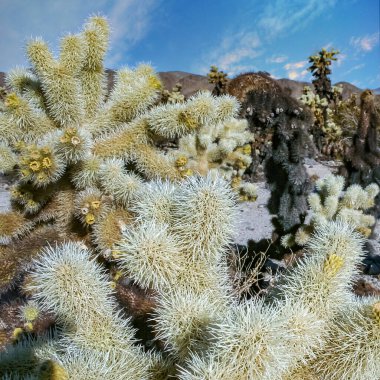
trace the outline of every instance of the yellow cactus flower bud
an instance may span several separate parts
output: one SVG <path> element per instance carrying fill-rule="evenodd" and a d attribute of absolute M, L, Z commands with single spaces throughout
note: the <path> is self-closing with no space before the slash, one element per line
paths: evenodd
<path fill-rule="evenodd" d="M 37 180 L 43 182 L 41 181 L 45 181 L 47 179 L 47 175 L 44 173 L 39 173 L 37 177 Z"/>
<path fill-rule="evenodd" d="M 30 199 L 27 201 L 27 206 L 31 208 L 35 207 L 37 204 L 34 200 Z"/>
<path fill-rule="evenodd" d="M 162 85 L 159 79 L 155 76 L 150 76 L 148 80 L 149 86 L 154 89 L 159 90 L 162 88 Z"/>
<path fill-rule="evenodd" d="M 19 197 L 21 194 L 17 188 L 13 188 L 11 191 L 11 196 L 14 197 Z"/>
<path fill-rule="evenodd" d="M 34 331 L 33 330 L 33 324 L 30 322 L 28 322 L 24 324 L 24 327 L 25 331 L 30 332 Z"/>
<path fill-rule="evenodd" d="M 81 143 L 81 139 L 77 136 L 75 136 L 71 138 L 71 141 L 72 145 L 76 146 L 80 144 Z"/>
<path fill-rule="evenodd" d="M 57 363 L 52 360 L 46 360 L 41 366 L 39 370 L 38 377 L 41 380 L 67 380 L 69 379 L 68 375 L 64 369 Z"/>
<path fill-rule="evenodd" d="M 247 167 L 245 163 L 241 160 L 237 160 L 235 164 L 239 169 L 245 169 Z"/>
<path fill-rule="evenodd" d="M 14 144 L 16 150 L 20 150 L 19 151 L 24 149 L 26 146 L 25 142 L 21 141 L 16 143 L 15 142 L 15 146 Z"/>
<path fill-rule="evenodd" d="M 176 167 L 183 167 L 187 164 L 188 160 L 187 157 L 183 156 L 181 156 L 177 158 L 175 162 Z"/>
<path fill-rule="evenodd" d="M 187 170 L 180 171 L 181 178 L 182 177 L 187 177 L 193 175 L 193 170 L 189 169 L 185 169 Z"/>
<path fill-rule="evenodd" d="M 323 267 L 324 272 L 330 275 L 335 275 L 340 269 L 343 265 L 344 261 L 342 257 L 335 254 L 330 254 L 326 259 L 324 263 L 324 269 Z"/>
<path fill-rule="evenodd" d="M 36 161 L 32 161 L 29 165 L 29 167 L 33 172 L 37 172 L 38 171 L 41 169 L 41 165 L 40 162 Z"/>
<path fill-rule="evenodd" d="M 14 329 L 12 335 L 15 340 L 17 340 L 24 331 L 23 328 L 19 327 L 18 327 Z"/>
<path fill-rule="evenodd" d="M 72 127 L 70 127 L 66 129 L 66 134 L 70 135 L 71 136 L 72 136 L 76 134 L 76 129 Z"/>
<path fill-rule="evenodd" d="M 10 94 L 6 96 L 4 104 L 8 107 L 14 109 L 18 108 L 21 104 L 20 98 L 14 93 L 10 93 Z"/>
<path fill-rule="evenodd" d="M 120 271 L 116 271 L 115 275 L 113 276 L 113 280 L 116 281 L 117 281 L 121 278 L 122 274 L 122 272 Z"/>
<path fill-rule="evenodd" d="M 178 119 L 179 123 L 185 124 L 188 128 L 195 129 L 198 127 L 198 123 L 196 119 L 189 114 L 189 112 L 185 111 L 183 111 L 179 113 Z"/>
<path fill-rule="evenodd" d="M 46 157 L 42 160 L 42 164 L 43 168 L 50 168 L 52 166 L 52 162 L 50 158 L 49 157 Z"/>
<path fill-rule="evenodd" d="M 88 213 L 85 218 L 85 220 L 88 225 L 92 225 L 95 221 L 95 217 L 92 213 Z"/>
<path fill-rule="evenodd" d="M 244 154 L 249 155 L 250 155 L 252 151 L 251 146 L 250 144 L 247 144 L 243 146 L 242 151 Z"/>

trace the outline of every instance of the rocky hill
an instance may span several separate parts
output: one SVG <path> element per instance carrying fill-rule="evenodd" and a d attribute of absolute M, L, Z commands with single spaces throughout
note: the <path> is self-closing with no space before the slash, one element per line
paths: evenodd
<path fill-rule="evenodd" d="M 166 89 L 170 90 L 174 87 L 176 83 L 180 83 L 182 86 L 182 91 L 185 96 L 188 97 L 200 90 L 212 90 L 213 85 L 209 83 L 206 76 L 179 71 L 170 71 L 166 72 L 159 72 L 159 75 Z M 313 86 L 308 82 L 297 81 L 284 78 L 277 80 L 281 87 L 289 89 L 293 97 L 298 98 L 301 96 L 304 86 Z M 360 94 L 363 90 L 347 82 L 339 82 L 334 85 L 341 85 L 343 88 L 343 99 L 349 97 L 352 93 L 356 93 Z M 112 87 L 115 70 L 107 70 L 108 76 L 108 89 Z M 5 73 L 0 72 L 0 86 L 5 86 Z M 375 94 L 380 94 L 380 88 L 374 89 Z"/>

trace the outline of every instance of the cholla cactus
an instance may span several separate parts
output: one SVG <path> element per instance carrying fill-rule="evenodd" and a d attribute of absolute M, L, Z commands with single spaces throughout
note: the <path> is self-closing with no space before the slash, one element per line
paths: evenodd
<path fill-rule="evenodd" d="M 312 74 L 315 78 L 312 82 L 316 90 L 316 93 L 322 98 L 326 98 L 328 104 L 334 97 L 330 78 L 327 76 L 331 74 L 330 67 L 333 61 L 337 61 L 336 55 L 339 54 L 339 51 L 332 49 L 328 51 L 324 48 L 317 54 L 309 57 L 309 62 L 311 65 L 308 69 Z"/>
<path fill-rule="evenodd" d="M 1 218 L 0 273 L 1 291 L 9 289 L 23 272 L 27 272 L 24 289 L 27 297 L 32 297 L 41 313 L 52 312 L 61 328 L 52 337 L 22 340 L 23 328 L 15 329 L 13 336 L 21 341 L 0 354 L 0 374 L 2 378 L 121 379 L 164 380 L 175 376 L 179 379 L 247 379 L 258 380 L 281 379 L 311 362 L 322 348 L 331 354 L 329 340 L 334 329 L 334 320 L 352 305 L 349 291 L 362 251 L 362 239 L 351 226 L 340 221 L 334 221 L 318 226 L 308 245 L 309 255 L 284 278 L 268 300 L 240 300 L 235 297 L 226 257 L 234 230 L 237 197 L 219 169 L 209 174 L 200 163 L 208 166 L 212 163 L 210 146 L 216 145 L 215 154 L 222 155 L 229 181 L 242 168 L 236 162 L 248 160 L 247 142 L 251 137 L 234 117 L 238 111 L 238 101 L 230 96 L 214 97 L 207 93 L 201 93 L 183 103 L 154 105 L 159 95 L 160 82 L 150 67 L 143 65 L 134 70 L 121 70 L 109 98 L 104 102 L 102 61 L 107 41 L 107 25 L 101 17 L 91 19 L 79 36 L 69 36 L 63 40 L 60 60 L 54 60 L 43 41 L 36 40 L 27 48 L 36 73 L 16 72 L 10 77 L 16 95 L 8 96 L 7 108 L 0 118 L 3 143 L 17 155 L 17 170 L 20 177 L 12 192 L 14 211 Z M 128 281 L 154 295 L 149 311 L 149 326 L 154 334 L 155 345 L 146 341 L 138 342 L 131 320 L 121 311 L 113 296 L 113 289 L 118 286 L 126 288 Z M 175 151 L 164 155 L 155 146 L 161 138 L 183 140 L 188 134 L 196 136 L 208 156 L 203 160 L 188 157 L 198 175 L 181 177 Z M 366 341 L 362 340 L 364 360 L 375 374 L 379 367 L 367 347 L 374 342 L 372 337 Z M 304 139 L 286 151 L 298 165 Z M 280 122 L 293 111 L 297 122 L 300 110 L 290 107 L 278 112 Z M 16 144 L 14 131 L 21 136 L 24 144 Z"/>
<path fill-rule="evenodd" d="M 209 82 L 215 85 L 213 92 L 214 95 L 219 96 L 227 93 L 227 91 L 228 79 L 227 74 L 222 71 L 219 71 L 217 67 L 215 66 L 211 66 L 209 73 L 207 75 Z"/>
<path fill-rule="evenodd" d="M 375 379 L 379 374 L 379 367 L 376 363 L 377 358 L 380 354 L 380 340 L 376 339 L 368 344 L 372 337 L 380 335 L 380 325 L 379 321 L 380 309 L 380 302 L 379 298 L 371 297 L 366 299 L 354 299 L 352 307 L 338 315 L 331 327 L 329 339 L 323 349 L 317 353 L 317 359 L 310 365 L 312 373 L 318 374 L 318 378 L 322 380 L 336 380 L 340 379 L 365 380 Z M 344 349 L 340 343 L 344 341 Z M 350 364 L 355 362 L 355 366 Z"/>
<path fill-rule="evenodd" d="M 337 100 L 337 90 L 332 88 L 329 76 L 331 73 L 330 67 L 333 61 L 337 61 L 336 55 L 340 53 L 333 49 L 330 52 L 323 48 L 317 55 L 311 56 L 309 57 L 309 61 L 312 65 L 308 69 L 315 78 L 312 82 L 318 97 L 314 99 L 316 105 L 315 109 L 316 113 L 316 117 L 314 127 L 312 131 L 316 145 L 321 150 L 323 145 L 322 140 L 326 133 L 320 128 L 324 127 L 328 131 L 330 130 L 327 124 L 329 120 L 328 107 L 331 102 Z"/>
<path fill-rule="evenodd" d="M 328 355 L 333 356 L 336 348 L 333 342 L 335 331 L 340 328 L 341 341 L 350 345 L 350 355 L 355 352 L 354 338 L 345 334 L 341 324 L 351 325 L 360 341 L 363 370 L 373 374 L 380 369 L 371 347 L 376 347 L 376 336 L 369 337 L 371 323 L 378 323 L 378 307 L 375 299 L 365 310 L 366 319 L 346 316 L 356 313 L 350 290 L 362 252 L 362 238 L 344 221 L 332 221 L 319 226 L 309 241 L 306 258 L 281 279 L 277 288 L 272 290 L 268 300 L 238 300 L 234 295 L 226 261 L 226 252 L 233 233 L 235 216 L 235 197 L 226 181 L 210 175 L 206 178 L 192 177 L 177 185 L 159 182 L 142 185 L 141 195 L 136 202 L 134 222 L 121 227 L 122 234 L 112 249 L 112 255 L 123 273 L 141 285 L 155 291 L 156 302 L 151 320 L 162 352 L 146 352 L 135 342 L 134 333 L 129 321 L 119 312 L 112 296 L 112 282 L 82 243 L 71 242 L 44 249 L 32 272 L 32 280 L 28 287 L 41 309 L 55 312 L 63 328 L 62 333 L 51 340 L 49 347 L 29 346 L 34 353 L 33 362 L 13 361 L 13 372 L 17 373 L 27 366 L 29 373 L 37 375 L 44 363 L 46 367 L 52 366 L 69 379 L 109 378 L 154 379 L 167 379 L 169 373 L 180 379 L 283 379 L 309 365 L 318 376 L 328 371 L 318 369 Z M 354 361 L 346 360 L 342 349 L 338 360 L 346 362 L 344 374 L 339 372 L 341 366 L 332 360 L 329 366 L 335 379 L 343 380 L 346 373 L 360 373 Z M 10 352 L 2 355 L 0 363 L 9 363 Z M 9 375 L 10 368 L 0 366 L 1 375 Z"/>
<path fill-rule="evenodd" d="M 322 153 L 328 156 L 331 156 L 338 159 L 342 159 L 346 154 L 350 144 L 352 131 L 342 123 L 342 110 L 347 108 L 345 106 L 346 103 L 341 101 L 339 97 L 342 91 L 342 87 L 336 86 L 332 86 L 331 90 L 333 94 L 334 104 L 334 109 L 330 108 L 328 98 L 320 98 L 319 94 L 314 94 L 312 90 L 309 86 L 305 86 L 300 101 L 305 105 L 309 106 L 314 116 L 314 133 L 321 138 L 320 143 L 322 144 L 320 147 Z"/>
<path fill-rule="evenodd" d="M 353 136 L 357 127 L 359 119 L 360 113 L 360 107 L 358 95 L 357 93 L 352 93 L 347 99 L 343 100 L 337 102 L 334 110 L 333 117 L 334 122 L 342 127 L 346 132 L 348 136 Z"/>
<path fill-rule="evenodd" d="M 301 222 L 307 210 L 306 197 L 310 190 L 310 182 L 302 161 L 307 156 L 313 156 L 315 152 L 314 146 L 308 134 L 308 128 L 311 123 L 311 115 L 303 109 L 300 104 L 282 89 L 275 80 L 264 72 L 243 74 L 230 81 L 228 88 L 230 94 L 236 96 L 242 104 L 242 111 L 255 135 L 254 149 L 252 154 L 256 162 L 264 160 L 265 174 L 271 187 L 272 195 L 269 205 L 271 214 L 278 214 L 282 229 L 288 230 Z M 252 164 L 248 171 L 255 176 L 256 169 Z"/>
<path fill-rule="evenodd" d="M 163 90 L 161 96 L 161 102 L 164 103 L 172 103 L 170 104 L 177 103 L 181 103 L 185 101 L 185 96 L 181 93 L 182 87 L 181 83 L 177 83 L 173 88 L 171 92 L 168 90 Z"/>
<path fill-rule="evenodd" d="M 311 182 L 304 166 L 304 158 L 314 156 L 315 148 L 308 133 L 308 128 L 310 124 L 310 113 L 303 109 L 298 102 L 285 93 L 273 79 L 265 78 L 267 82 L 274 82 L 264 87 L 259 86 L 248 94 L 247 102 L 252 111 L 249 116 L 254 124 L 260 126 L 265 130 L 268 126 L 273 129 L 271 155 L 265 160 L 265 172 L 271 191 L 271 197 L 268 204 L 270 212 L 278 215 L 279 231 L 289 231 L 304 221 L 307 209 L 307 203 L 306 199 L 311 189 Z M 272 88 L 271 92 L 267 92 L 268 88 Z"/>
<path fill-rule="evenodd" d="M 252 162 L 251 153 L 251 143 L 253 139 L 253 134 L 248 131 L 248 125 L 246 120 L 231 119 L 231 120 L 217 125 L 213 127 L 204 128 L 197 133 L 185 136 L 179 139 L 179 148 L 175 155 L 175 163 L 182 176 L 190 175 L 193 173 L 198 173 L 204 175 L 210 172 L 218 172 L 231 182 L 231 186 L 239 193 L 240 200 L 247 201 L 256 199 L 256 187 L 252 184 L 245 183 L 242 179 L 243 174 Z"/>
<path fill-rule="evenodd" d="M 322 225 L 329 221 L 338 220 L 351 224 L 355 229 L 359 233 L 365 237 L 369 237 L 372 231 L 371 228 L 375 223 L 375 217 L 364 213 L 375 205 L 375 198 L 379 192 L 379 187 L 375 184 L 370 184 L 364 189 L 358 185 L 351 185 L 344 192 L 344 178 L 340 176 L 336 176 L 330 175 L 329 177 L 316 181 L 316 192 L 309 195 L 308 202 L 310 206 L 311 218 L 309 223 L 298 228 L 294 235 L 290 234 L 286 235 L 281 239 L 284 246 L 291 246 L 295 244 L 304 246 L 312 235 L 318 225 Z"/>
<path fill-rule="evenodd" d="M 380 186 L 380 160 L 379 137 L 378 127 L 380 123 L 380 111 L 375 102 L 374 93 L 370 90 L 366 90 L 361 94 L 360 113 L 357 126 L 357 130 L 353 138 L 353 145 L 348 154 L 345 160 L 345 165 L 348 175 L 350 184 L 359 184 L 366 186 L 373 182 Z M 378 195 L 376 202 L 376 214 L 380 215 L 380 200 Z"/>
<path fill-rule="evenodd" d="M 246 125 L 236 118 L 240 105 L 236 99 L 228 95 L 216 97 L 207 92 L 197 94 L 186 101 L 160 104 L 161 82 L 151 66 L 143 64 L 134 69 L 125 68 L 118 71 L 112 90 L 107 95 L 105 84 L 106 79 L 103 61 L 107 49 L 109 33 L 107 21 L 101 17 L 91 17 L 78 35 L 68 35 L 62 39 L 59 59 L 54 58 L 44 41 L 36 39 L 28 43 L 27 53 L 34 71 L 15 69 L 8 74 L 7 82 L 12 91 L 5 95 L 4 106 L 0 111 L 0 173 L 16 171 L 17 179 L 11 190 L 11 200 L 14 211 L 0 214 L 0 245 L 13 244 L 46 223 L 54 225 L 60 238 L 83 239 L 96 247 L 102 254 L 109 255 L 113 239 L 106 235 L 110 231 L 117 231 L 119 224 L 128 221 L 128 208 L 144 181 L 154 178 L 177 180 L 192 174 L 206 175 L 211 169 L 224 173 L 245 200 L 255 198 L 253 185 L 243 183 L 236 185 L 250 161 L 247 145 L 251 140 L 251 134 L 246 131 Z M 188 160 L 196 163 L 185 171 L 178 161 L 178 152 L 188 155 L 185 149 L 178 150 L 176 146 L 168 151 L 160 150 L 161 142 L 181 139 L 192 141 L 203 136 L 202 146 Z M 4 274 L 1 278 L 8 279 L 0 288 L 7 289 L 9 276 Z M 25 266 L 19 265 L 20 274 Z"/>

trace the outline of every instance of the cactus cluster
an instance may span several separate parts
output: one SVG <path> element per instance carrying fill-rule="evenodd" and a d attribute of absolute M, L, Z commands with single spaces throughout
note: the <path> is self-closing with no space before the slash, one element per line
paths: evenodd
<path fill-rule="evenodd" d="M 241 74 L 231 80 L 228 84 L 228 93 L 238 98 L 242 105 L 240 116 L 246 118 L 249 124 L 250 131 L 254 133 L 254 138 L 252 144 L 252 162 L 246 174 L 253 179 L 262 179 L 264 175 L 264 169 L 265 161 L 272 155 L 272 144 L 274 128 L 271 121 L 274 114 L 272 110 L 278 108 L 268 100 L 268 104 L 257 104 L 256 95 L 250 95 L 250 93 L 256 94 L 263 93 L 269 93 L 274 96 L 281 92 L 281 88 L 277 84 L 267 73 L 261 72 L 257 73 L 249 73 Z M 258 106 L 258 112 L 256 109 Z"/>
<path fill-rule="evenodd" d="M 318 225 L 308 242 L 306 257 L 281 277 L 266 299 L 239 299 L 234 295 L 232 281 L 228 269 L 226 255 L 234 228 L 236 197 L 224 179 L 209 177 L 190 177 L 180 184 L 159 181 L 146 184 L 134 208 L 134 223 L 120 226 L 121 234 L 112 249 L 111 256 L 121 274 L 111 281 L 94 254 L 83 242 L 67 242 L 44 248 L 34 263 L 26 289 L 33 294 L 33 302 L 23 308 L 22 313 L 34 319 L 37 313 L 51 312 L 56 315 L 59 328 L 50 337 L 22 340 L 0 356 L 0 372 L 3 378 L 16 379 L 28 374 L 31 379 L 39 379 L 43 371 L 60 374 L 63 379 L 167 379 L 173 376 L 181 380 L 210 379 L 304 379 L 305 372 L 317 380 L 337 379 L 370 380 L 380 373 L 378 358 L 380 352 L 379 299 L 356 300 L 350 290 L 362 253 L 363 238 L 345 221 L 327 221 Z M 148 322 L 153 332 L 155 346 L 147 341 L 137 342 L 131 320 L 121 311 L 113 295 L 114 281 L 121 283 L 126 278 L 155 293 L 154 306 Z M 360 367 L 353 358 L 359 346 L 361 358 Z"/>
<path fill-rule="evenodd" d="M 298 228 L 295 234 L 287 234 L 282 237 L 282 244 L 288 248 L 296 244 L 299 246 L 304 246 L 310 238 L 318 226 L 329 221 L 340 221 L 350 224 L 355 228 L 356 232 L 366 237 L 370 236 L 376 220 L 374 216 L 364 213 L 375 206 L 375 198 L 379 192 L 379 186 L 373 183 L 363 189 L 360 185 L 356 184 L 350 186 L 344 190 L 345 181 L 343 177 L 330 175 L 324 179 L 319 179 L 316 183 L 316 192 L 309 195 L 308 202 L 310 207 L 311 217 L 309 223 L 305 224 Z"/>
<path fill-rule="evenodd" d="M 134 69 L 125 68 L 118 71 L 110 94 L 106 90 L 106 76 L 103 61 L 107 49 L 109 33 L 108 23 L 104 18 L 96 16 L 89 19 L 80 34 L 67 36 L 62 39 L 59 59 L 54 58 L 46 43 L 38 38 L 28 43 L 27 52 L 33 70 L 15 69 L 7 75 L 8 92 L 0 113 L 0 173 L 16 173 L 16 181 L 11 189 L 12 211 L 0 215 L 0 244 L 10 245 L 32 234 L 45 224 L 54 225 L 60 238 L 87 239 L 103 252 L 107 251 L 114 235 L 107 234 L 119 223 L 129 219 L 131 201 L 144 181 L 159 178 L 180 181 L 187 176 L 217 172 L 227 178 L 242 200 L 255 200 L 255 186 L 242 182 L 242 175 L 251 161 L 249 144 L 253 138 L 245 121 L 236 119 L 240 105 L 234 97 L 227 95 L 216 97 L 207 92 L 200 92 L 185 101 L 160 103 L 162 85 L 158 76 L 150 66 L 143 64 Z M 19 273 L 25 268 L 22 249 L 15 260 Z M 11 249 L 4 245 L 2 255 L 5 261 L 10 260 Z M 1 270 L 1 289 L 7 289 L 7 275 Z M 167 151 L 161 149 L 162 141 L 174 141 Z M 29 261 L 31 253 L 27 253 L 25 261 Z"/>
<path fill-rule="evenodd" d="M 252 159 L 252 133 L 248 128 L 248 121 L 273 128 L 273 156 L 266 162 L 267 174 L 274 193 L 272 201 L 284 231 L 293 229 L 304 221 L 310 184 L 302 160 L 314 150 L 306 130 L 311 116 L 264 74 L 247 74 L 251 85 L 244 106 L 250 108 L 248 120 L 237 120 L 240 103 L 234 96 L 201 92 L 184 101 L 160 101 L 161 82 L 149 65 L 120 70 L 110 94 L 106 93 L 103 61 L 108 39 L 108 23 L 97 15 L 88 21 L 80 34 L 67 36 L 62 40 L 60 59 L 55 59 L 41 39 L 33 40 L 26 48 L 34 71 L 16 69 L 8 75 L 9 92 L 0 111 L 1 172 L 16 172 L 17 181 L 11 190 L 12 211 L 0 215 L 0 295 L 7 299 L 13 289 L 21 293 L 5 308 L 0 310 L 0 347 L 0 377 L 5 380 L 30 379 L 97 380 L 101 379 L 158 380 L 286 380 L 290 379 L 341 380 L 372 380 L 380 375 L 380 298 L 356 299 L 350 290 L 363 254 L 365 228 L 372 223 L 361 211 L 371 206 L 378 189 L 375 184 L 363 189 L 352 185 L 340 199 L 341 179 L 328 179 L 319 183 L 320 197 L 309 197 L 320 214 L 307 241 L 304 257 L 278 279 L 266 297 L 242 297 L 236 289 L 238 273 L 232 274 L 228 259 L 236 226 L 237 200 L 255 200 L 255 189 L 241 180 Z M 164 151 L 159 148 L 164 140 L 173 141 L 173 146 Z M 238 78 L 229 88 L 241 94 Z M 330 203 L 336 206 L 336 218 L 323 215 L 332 211 Z"/>
<path fill-rule="evenodd" d="M 300 101 L 311 109 L 314 117 L 314 128 L 318 128 L 322 134 L 321 147 L 321 153 L 327 156 L 342 160 L 346 155 L 350 145 L 352 134 L 352 129 L 346 127 L 342 122 L 346 120 L 343 116 L 347 108 L 346 102 L 340 101 L 338 95 L 342 93 L 342 88 L 338 86 L 332 86 L 332 91 L 334 95 L 334 109 L 330 108 L 327 98 L 322 98 L 317 94 L 315 94 L 309 86 L 305 86 Z"/>
<path fill-rule="evenodd" d="M 252 162 L 251 153 L 251 143 L 254 138 L 252 133 L 248 129 L 248 124 L 246 120 L 242 119 L 232 119 L 231 121 L 211 127 L 207 127 L 194 134 L 181 137 L 178 142 L 178 149 L 175 154 L 176 160 L 176 165 L 182 176 L 197 173 L 205 175 L 209 172 L 218 172 L 231 182 L 231 187 L 238 192 L 241 201 L 251 201 L 256 199 L 256 186 L 251 183 L 247 183 L 242 180 L 243 175 Z"/>

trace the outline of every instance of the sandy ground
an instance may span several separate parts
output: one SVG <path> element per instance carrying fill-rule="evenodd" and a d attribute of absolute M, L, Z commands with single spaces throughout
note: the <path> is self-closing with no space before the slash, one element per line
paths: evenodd
<path fill-rule="evenodd" d="M 271 221 L 272 216 L 266 207 L 266 204 L 270 196 L 270 192 L 265 182 L 256 183 L 257 187 L 257 193 L 258 197 L 255 202 L 243 202 L 238 205 L 238 211 L 236 229 L 235 243 L 240 244 L 246 244 L 247 240 L 251 239 L 257 241 L 264 239 L 270 239 L 272 234 L 273 229 Z"/>
<path fill-rule="evenodd" d="M 273 216 L 269 214 L 266 204 L 270 196 L 270 192 L 265 181 L 257 183 L 258 190 L 257 192 L 258 196 L 257 201 L 253 203 L 249 202 L 240 203 L 238 207 L 239 211 L 237 225 L 237 230 L 235 238 L 235 243 L 244 245 L 250 239 L 257 241 L 264 239 L 270 239 L 273 231 L 271 220 Z M 311 176 L 315 175 L 319 178 L 324 178 L 333 173 L 337 172 L 338 168 L 337 164 L 333 161 L 324 162 L 323 164 L 311 159 L 307 159 L 305 164 L 308 174 Z"/>

